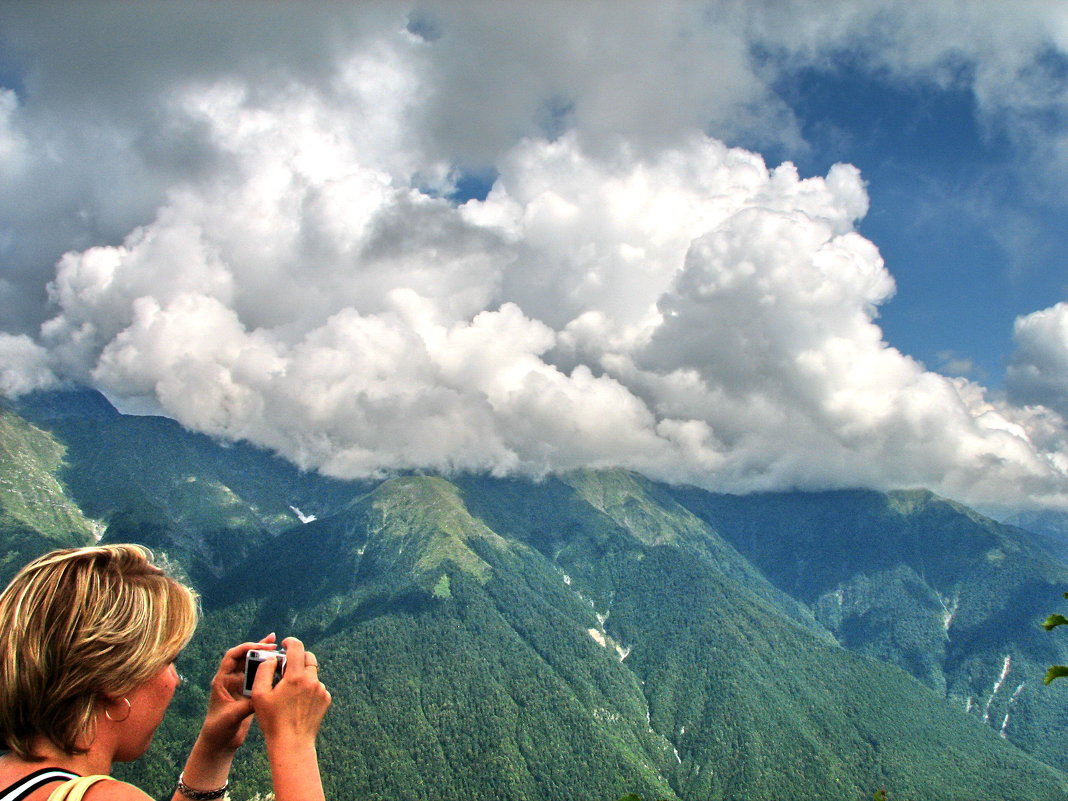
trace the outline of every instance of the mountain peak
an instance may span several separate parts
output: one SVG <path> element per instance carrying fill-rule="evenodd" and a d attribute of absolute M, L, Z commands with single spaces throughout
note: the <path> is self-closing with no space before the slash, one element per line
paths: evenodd
<path fill-rule="evenodd" d="M 492 577 L 493 569 L 472 547 L 472 542 L 488 543 L 499 549 L 507 549 L 507 543 L 469 513 L 457 487 L 443 478 L 432 476 L 408 476 L 386 480 L 363 500 L 369 507 L 369 537 L 366 554 L 381 566 L 437 583 L 446 562 L 484 583 Z"/>
<path fill-rule="evenodd" d="M 642 476 L 624 469 L 581 469 L 568 472 L 560 477 L 561 481 L 572 488 L 582 500 L 617 523 L 648 545 L 673 544 L 701 525 L 698 520 L 671 499 L 654 497 L 659 494 L 654 485 Z M 665 516 L 665 510 L 674 513 Z"/>
<path fill-rule="evenodd" d="M 51 421 L 68 418 L 102 420 L 114 420 L 122 415 L 101 392 L 87 388 L 77 388 L 64 390 L 37 391 L 20 397 L 14 404 L 19 414 L 34 421 Z"/>

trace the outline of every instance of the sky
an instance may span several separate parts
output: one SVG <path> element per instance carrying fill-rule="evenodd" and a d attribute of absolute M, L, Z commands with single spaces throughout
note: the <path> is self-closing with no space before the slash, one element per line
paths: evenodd
<path fill-rule="evenodd" d="M 329 476 L 364 477 L 418 469 L 540 476 L 577 467 L 625 467 L 658 479 L 729 492 L 850 487 L 925 488 L 987 510 L 1068 509 L 1068 232 L 1068 6 L 1062 2 L 735 0 L 716 2 L 492 2 L 262 3 L 191 2 L 0 3 L 0 393 L 9 397 L 69 385 L 95 386 L 126 412 L 164 414 L 221 440 L 246 440 Z"/>

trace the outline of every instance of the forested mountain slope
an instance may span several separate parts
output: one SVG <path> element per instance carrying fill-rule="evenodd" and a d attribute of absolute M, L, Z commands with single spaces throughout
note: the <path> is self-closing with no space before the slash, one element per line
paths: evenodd
<path fill-rule="evenodd" d="M 58 476 L 64 467 L 66 448 L 48 433 L 32 425 L 5 405 L 0 405 L 0 578 L 5 582 L 20 565 L 42 551 L 92 542 L 103 527 L 87 517 L 80 507 L 68 497 Z"/>
<path fill-rule="evenodd" d="M 848 648 L 901 666 L 957 706 L 1016 743 L 1064 770 L 1068 763 L 1063 741 L 1068 691 L 1058 685 L 1042 685 L 1046 665 L 1065 660 L 1064 641 L 1039 627 L 1047 613 L 1055 610 L 1068 581 L 1068 570 L 1029 532 L 996 522 L 923 490 L 882 493 L 862 491 L 757 495 L 743 498 L 675 488 L 672 495 L 733 544 L 779 587 L 810 606 L 818 619 Z"/>
<path fill-rule="evenodd" d="M 64 446 L 66 457 L 55 473 L 69 494 L 89 516 L 105 523 L 107 541 L 135 540 L 166 551 L 179 560 L 200 585 L 209 584 L 241 555 L 278 532 L 299 523 L 301 514 L 309 518 L 341 506 L 359 487 L 302 472 L 289 463 L 242 444 L 224 446 L 203 435 L 190 433 L 173 421 L 162 417 L 120 415 L 100 393 L 80 391 L 65 393 L 43 393 L 23 399 L 16 408 L 29 421 L 50 432 Z"/>
<path fill-rule="evenodd" d="M 1066 568 L 1026 534 L 924 493 L 816 493 L 735 497 L 660 485 L 623 471 L 582 471 L 537 482 L 481 476 L 401 476 L 367 484 L 324 480 L 251 448 L 219 445 L 162 419 L 121 416 L 97 395 L 39 395 L 6 412 L 5 463 L 52 477 L 55 504 L 26 504 L 24 488 L 0 497 L 0 541 L 11 570 L 32 551 L 91 538 L 92 526 L 105 527 L 104 538 L 142 540 L 182 566 L 204 595 L 205 620 L 179 667 L 188 678 L 149 755 L 126 772 L 159 796 L 167 793 L 196 725 L 208 673 L 226 644 L 272 631 L 300 636 L 317 652 L 335 701 L 323 732 L 321 752 L 329 796 L 341 799 L 607 799 L 631 792 L 664 799 L 867 799 L 882 786 L 894 797 L 937 800 L 1064 798 L 1066 776 L 1033 756 L 1057 765 L 1068 703 L 1062 688 L 1040 686 L 1046 663 L 1068 661 L 1064 639 L 1036 627 L 1068 586 Z M 268 789 L 263 755 L 253 742 L 235 774 L 235 800 Z"/>

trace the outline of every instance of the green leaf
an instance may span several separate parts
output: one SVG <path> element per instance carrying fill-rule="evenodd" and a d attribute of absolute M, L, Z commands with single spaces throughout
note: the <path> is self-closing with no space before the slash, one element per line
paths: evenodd
<path fill-rule="evenodd" d="M 634 793 L 630 793 L 625 795 L 618 800 L 620 801 L 642 801 L 642 797 Z"/>
<path fill-rule="evenodd" d="M 1042 625 L 1042 626 L 1048 631 L 1058 626 L 1068 624 L 1068 618 L 1060 614 L 1051 614 Z"/>
<path fill-rule="evenodd" d="M 1060 665 L 1054 665 L 1049 668 L 1044 679 L 1044 683 L 1047 685 L 1057 678 L 1068 677 L 1068 666 Z"/>

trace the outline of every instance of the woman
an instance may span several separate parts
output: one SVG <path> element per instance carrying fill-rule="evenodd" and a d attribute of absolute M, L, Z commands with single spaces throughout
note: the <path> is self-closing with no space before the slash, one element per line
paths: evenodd
<path fill-rule="evenodd" d="M 54 551 L 26 565 L 0 595 L 0 748 L 9 749 L 0 759 L 0 801 L 44 801 L 72 775 L 107 777 L 114 762 L 134 760 L 146 751 L 179 682 L 173 662 L 192 635 L 198 618 L 195 594 L 152 563 L 150 551 L 135 545 L 113 545 Z M 232 758 L 245 739 L 254 712 L 264 735 L 277 801 L 324 801 L 314 739 L 331 697 L 318 678 L 317 661 L 298 639 L 286 639 L 287 664 L 284 678 L 274 686 L 272 660 L 260 664 L 249 699 L 242 695 L 244 656 L 251 648 L 275 649 L 274 634 L 257 643 L 246 643 L 227 650 L 213 679 L 205 721 L 176 785 L 173 801 L 210 801 L 225 795 Z M 150 797 L 137 788 L 114 779 L 91 784 L 85 792 L 86 801 L 144 801 Z"/>

